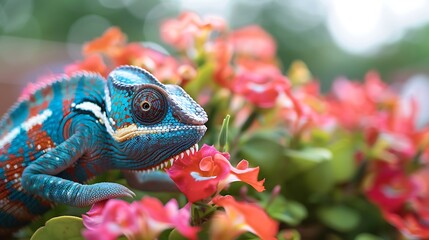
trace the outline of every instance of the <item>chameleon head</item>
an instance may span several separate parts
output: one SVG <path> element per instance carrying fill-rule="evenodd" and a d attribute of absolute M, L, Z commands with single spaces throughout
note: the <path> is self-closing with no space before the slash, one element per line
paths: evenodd
<path fill-rule="evenodd" d="M 194 146 L 202 137 L 206 130 L 204 123 L 208 120 L 207 115 L 201 106 L 196 103 L 183 89 L 175 85 L 164 85 L 148 72 L 140 68 L 132 66 L 121 66 L 110 73 L 105 91 L 105 101 L 108 120 L 106 127 L 120 149 L 130 159 L 118 168 L 133 170 L 139 170 L 163 168 L 170 165 L 174 159 L 186 152 L 195 150 Z"/>

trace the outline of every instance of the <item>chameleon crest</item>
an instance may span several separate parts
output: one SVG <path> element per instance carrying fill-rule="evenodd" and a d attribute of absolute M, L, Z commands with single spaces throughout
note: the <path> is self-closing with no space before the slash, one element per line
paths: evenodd
<path fill-rule="evenodd" d="M 122 66 L 112 71 L 108 77 L 107 81 L 97 74 L 82 73 L 69 77 L 63 77 L 34 91 L 25 99 L 17 103 L 0 121 L 0 207 L 0 236 L 7 236 L 49 209 L 55 204 L 59 203 L 77 206 L 87 206 L 99 201 L 111 198 L 133 196 L 132 192 L 121 184 L 105 182 L 88 185 L 83 184 L 89 179 L 111 169 L 146 171 L 162 169 L 171 165 L 177 159 L 196 150 L 197 144 L 207 130 L 204 124 L 207 120 L 207 116 L 203 109 L 180 87 L 173 85 L 164 85 L 149 73 L 141 68 L 130 66 Z"/>

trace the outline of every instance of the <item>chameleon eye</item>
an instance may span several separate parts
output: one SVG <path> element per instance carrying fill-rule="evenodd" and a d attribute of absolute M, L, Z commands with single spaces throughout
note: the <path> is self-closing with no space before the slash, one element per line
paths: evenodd
<path fill-rule="evenodd" d="M 132 105 L 133 113 L 134 117 L 140 122 L 144 124 L 155 124 L 160 122 L 164 118 L 167 111 L 168 107 L 167 101 L 163 93 L 153 88 L 144 88 L 137 93 L 133 99 Z"/>

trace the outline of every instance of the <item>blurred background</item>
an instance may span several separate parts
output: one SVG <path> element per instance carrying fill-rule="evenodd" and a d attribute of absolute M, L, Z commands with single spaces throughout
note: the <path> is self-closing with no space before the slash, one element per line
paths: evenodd
<path fill-rule="evenodd" d="M 415 76 L 425 79 L 428 72 L 429 56 L 429 1 L 425 0 L 247 0 L 166 0 L 162 1 L 148 0 L 76 0 L 72 1 L 28 0 L 0 0 L 0 114 L 4 113 L 16 99 L 25 84 L 43 74 L 61 72 L 63 65 L 81 58 L 81 44 L 99 36 L 110 26 L 118 26 L 127 34 L 130 41 L 151 41 L 162 44 L 159 35 L 159 26 L 163 19 L 177 16 L 182 10 L 191 10 L 201 14 L 214 14 L 223 16 L 235 28 L 251 24 L 259 24 L 276 38 L 278 46 L 278 54 L 285 72 L 293 60 L 300 59 L 306 63 L 316 78 L 321 81 L 323 90 L 327 90 L 334 79 L 340 76 L 345 76 L 351 79 L 361 79 L 368 70 L 378 70 L 384 79 L 390 81 L 400 81 Z"/>

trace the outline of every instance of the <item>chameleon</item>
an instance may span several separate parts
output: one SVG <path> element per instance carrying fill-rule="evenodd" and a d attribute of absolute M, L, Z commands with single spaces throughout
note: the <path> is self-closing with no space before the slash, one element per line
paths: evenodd
<path fill-rule="evenodd" d="M 125 171 L 149 172 L 170 167 L 174 161 L 198 150 L 198 143 L 206 132 L 207 115 L 203 108 L 197 103 L 179 86 L 161 83 L 151 74 L 142 68 L 125 65 L 116 68 L 105 78 L 95 73 L 85 72 L 59 77 L 50 83 L 40 86 L 14 105 L 3 117 L 0 122 L 0 238 L 10 235 L 59 203 L 80 207 L 88 206 L 107 199 L 134 196 L 133 192 L 121 184 L 109 182 L 86 184 L 87 181 L 110 169 L 119 169 Z"/>

